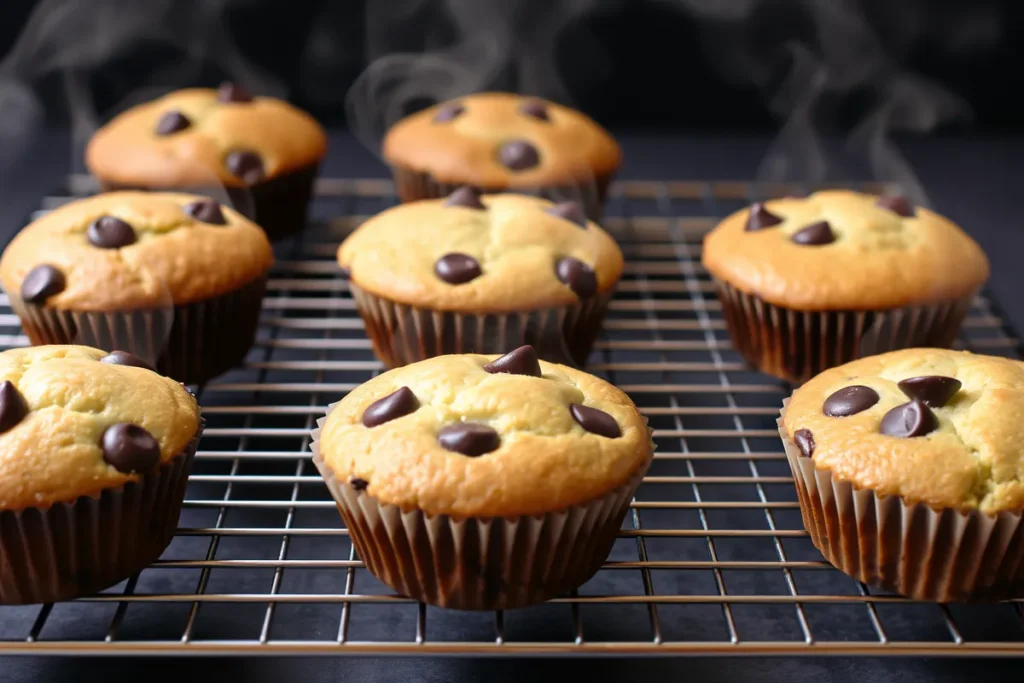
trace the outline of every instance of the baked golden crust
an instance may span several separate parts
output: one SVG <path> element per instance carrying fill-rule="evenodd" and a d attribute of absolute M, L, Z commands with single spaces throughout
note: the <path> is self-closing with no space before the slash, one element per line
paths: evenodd
<path fill-rule="evenodd" d="M 39 264 L 50 264 L 65 274 L 65 290 L 46 299 L 46 305 L 60 309 L 84 311 L 127 310 L 185 304 L 227 293 L 265 274 L 273 263 L 273 250 L 263 230 L 227 206 L 220 206 L 226 225 L 204 223 L 187 214 L 183 207 L 205 198 L 191 195 L 170 193 L 117 192 L 93 196 L 64 205 L 31 223 L 15 236 L 0 258 L 0 283 L 9 294 L 18 295 L 26 275 Z M 101 216 L 113 216 L 127 222 L 134 230 L 138 241 L 120 248 L 98 248 L 87 240 L 88 225 Z"/>
<path fill-rule="evenodd" d="M 492 190 L 561 186 L 592 182 L 596 178 L 613 175 L 621 163 L 621 150 L 609 133 L 584 114 L 554 103 L 507 93 L 478 93 L 434 106 L 403 119 L 390 128 L 383 141 L 383 153 L 387 162 L 393 166 L 430 174 L 438 182 L 471 185 Z M 523 140 L 534 146 L 540 155 L 539 163 L 531 168 L 515 171 L 502 164 L 499 158 L 499 147 L 510 140 Z M 453 120 L 440 122 L 434 120 L 440 109 L 459 102 L 466 110 Z M 520 107 L 529 102 L 542 102 L 548 118 L 544 120 L 521 113 Z"/>
<path fill-rule="evenodd" d="M 286 102 L 273 98 L 257 97 L 251 102 L 220 102 L 214 89 L 185 89 L 131 108 L 120 114 L 96 132 L 86 148 L 86 165 L 92 173 L 106 183 L 149 188 L 197 188 L 213 186 L 243 187 L 249 184 L 229 171 L 225 164 L 226 155 L 235 150 L 250 150 L 260 154 L 267 180 L 318 163 L 326 152 L 326 136 L 321 126 L 309 115 Z M 185 115 L 192 124 L 186 129 L 163 136 L 156 134 L 158 121 L 171 110 Z"/>
<path fill-rule="evenodd" d="M 82 346 L 41 346 L 0 352 L 0 382 L 11 381 L 26 402 L 30 411 L 17 424 L 0 434 L 0 509 L 21 509 L 71 500 L 138 479 L 140 475 L 123 473 L 105 461 L 100 443 L 105 429 L 117 423 L 130 423 L 146 429 L 160 445 L 160 462 L 165 462 L 186 449 L 199 429 L 200 415 L 197 403 L 188 391 L 176 382 L 144 368 L 97 362 L 106 352 Z"/>
<path fill-rule="evenodd" d="M 974 293 L 989 277 L 989 263 L 979 246 L 950 220 L 919 206 L 914 217 L 905 217 L 875 204 L 877 196 L 837 190 L 817 192 L 806 198 L 786 198 L 765 202 L 768 211 L 783 220 L 776 226 L 755 231 L 745 231 L 750 210 L 745 209 L 730 215 L 705 237 L 702 261 L 707 270 L 740 290 L 775 305 L 798 310 L 878 310 L 957 299 Z M 791 236 L 803 228 L 823 219 L 828 222 L 837 238 L 832 244 L 809 246 L 793 243 Z"/>
<path fill-rule="evenodd" d="M 422 200 L 393 207 L 366 221 L 343 242 L 338 252 L 338 264 L 349 270 L 352 281 L 363 290 L 399 303 L 436 310 L 462 312 L 508 312 L 577 303 L 580 297 L 557 277 L 555 263 L 561 258 L 577 258 L 596 272 L 598 294 L 612 290 L 622 275 L 623 257 L 615 241 L 592 221 L 584 228 L 574 222 L 545 213 L 553 204 L 545 199 L 510 194 L 481 197 L 486 210 L 444 206 L 445 200 Z M 479 262 L 483 274 L 468 282 L 453 285 L 439 278 L 434 269 L 439 258 L 450 253 L 468 254 Z"/>
<path fill-rule="evenodd" d="M 942 349 L 907 349 L 862 359 L 825 371 L 796 390 L 785 411 L 783 426 L 791 440 L 798 430 L 811 430 L 815 446 L 811 457 L 818 468 L 829 470 L 838 478 L 883 495 L 898 495 L 911 503 L 922 502 L 937 508 L 978 509 L 987 513 L 1024 508 L 1024 440 L 1021 433 L 1024 422 L 1024 362 Z M 963 385 L 945 406 L 930 408 L 938 420 L 938 428 L 926 435 L 906 438 L 885 435 L 879 430 L 882 417 L 890 410 L 911 400 L 896 384 L 908 378 L 936 375 L 955 379 Z M 880 398 L 875 405 L 847 417 L 827 417 L 823 412 L 824 401 L 839 389 L 858 384 L 872 388 Z"/>
<path fill-rule="evenodd" d="M 341 481 L 357 478 L 368 482 L 367 493 L 384 502 L 434 515 L 473 516 L 511 516 L 551 512 L 601 496 L 623 484 L 651 459 L 653 449 L 645 420 L 627 396 L 611 384 L 578 370 L 540 361 L 542 377 L 489 373 L 482 368 L 495 356 L 455 355 L 436 357 L 387 372 L 354 389 L 329 412 L 318 443 L 323 460 Z M 437 434 L 443 427 L 464 421 L 487 424 L 499 433 L 501 441 L 497 449 L 475 458 L 452 452 L 440 447 Z M 373 427 L 365 427 L 360 420 L 369 405 L 402 387 L 409 387 L 420 404 L 414 412 Z M 611 414 L 621 431 L 619 438 L 609 438 L 585 431 L 570 414 L 570 405 L 576 402 Z"/>

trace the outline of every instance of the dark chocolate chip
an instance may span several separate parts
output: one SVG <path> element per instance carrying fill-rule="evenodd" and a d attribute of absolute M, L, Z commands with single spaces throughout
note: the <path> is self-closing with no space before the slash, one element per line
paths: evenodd
<path fill-rule="evenodd" d="M 811 224 L 794 233 L 791 238 L 793 242 L 801 245 L 810 246 L 817 246 L 830 244 L 835 241 L 835 236 L 828 221 L 820 221 Z"/>
<path fill-rule="evenodd" d="M 515 171 L 527 170 L 536 166 L 540 163 L 540 158 L 539 153 L 536 148 L 528 142 L 520 140 L 515 140 L 506 143 L 501 146 L 499 150 L 499 158 L 501 163 L 510 170 Z"/>
<path fill-rule="evenodd" d="M 469 456 L 479 456 L 497 449 L 500 444 L 500 437 L 496 430 L 488 426 L 475 423 L 459 423 L 443 427 L 438 434 L 438 441 L 443 448 Z"/>
<path fill-rule="evenodd" d="M 11 381 L 3 381 L 0 385 L 0 433 L 5 433 L 22 421 L 29 411 L 29 406 L 20 392 Z"/>
<path fill-rule="evenodd" d="M 920 377 L 909 378 L 899 382 L 898 386 L 903 393 L 910 398 L 919 400 L 931 408 L 937 408 L 946 405 L 960 389 L 962 385 L 960 381 L 954 378 L 943 376 L 918 376 Z"/>
<path fill-rule="evenodd" d="M 142 427 L 129 423 L 117 423 L 107 428 L 102 435 L 101 444 L 104 460 L 122 473 L 143 472 L 151 470 L 158 464 L 160 457 L 160 446 L 154 437 Z"/>
<path fill-rule="evenodd" d="M 461 186 L 454 191 L 449 196 L 444 203 L 444 206 L 451 207 L 461 207 L 482 210 L 486 210 L 486 207 L 480 200 L 478 192 L 473 188 L 469 186 Z"/>
<path fill-rule="evenodd" d="M 172 110 L 164 113 L 158 121 L 155 129 L 155 133 L 160 136 L 166 136 L 186 129 L 190 127 L 191 123 L 190 119 L 180 112 L 176 110 Z"/>
<path fill-rule="evenodd" d="M 462 115 L 465 111 L 465 106 L 457 102 L 456 102 L 443 105 L 439 108 L 434 118 L 434 121 L 439 123 L 452 121 Z"/>
<path fill-rule="evenodd" d="M 42 304 L 49 298 L 63 291 L 66 286 L 66 280 L 64 274 L 54 266 L 43 264 L 36 267 L 29 271 L 22 283 L 20 295 L 24 301 L 36 304 Z"/>
<path fill-rule="evenodd" d="M 99 359 L 99 362 L 107 364 L 129 366 L 141 368 L 156 372 L 154 367 L 139 357 L 131 353 L 124 351 L 116 350 L 111 352 L 107 355 Z"/>
<path fill-rule="evenodd" d="M 531 345 L 523 345 L 483 366 L 484 371 L 493 374 L 502 373 L 540 377 L 542 374 L 537 353 Z"/>
<path fill-rule="evenodd" d="M 436 261 L 434 271 L 438 278 L 450 284 L 462 284 L 470 281 L 480 276 L 482 272 L 479 262 L 470 255 L 454 252 L 444 255 Z"/>
<path fill-rule="evenodd" d="M 608 438 L 617 438 L 621 436 L 621 429 L 613 417 L 604 411 L 579 404 L 570 404 L 571 415 L 580 426 L 587 431 Z"/>
<path fill-rule="evenodd" d="M 224 82 L 218 87 L 217 97 L 218 101 L 224 103 L 247 103 L 252 102 L 253 96 L 251 92 L 243 86 L 230 82 Z"/>
<path fill-rule="evenodd" d="M 137 241 L 137 236 L 131 225 L 124 221 L 113 216 L 102 216 L 93 221 L 87 228 L 87 238 L 90 244 L 99 248 L 110 249 L 116 249 L 133 244 Z"/>
<path fill-rule="evenodd" d="M 349 484 L 357 491 L 364 491 L 368 487 L 369 483 L 367 480 L 360 478 L 355 477 L 350 479 Z"/>
<path fill-rule="evenodd" d="M 341 266 L 339 269 L 339 275 L 342 279 L 347 281 L 351 279 L 351 269 L 347 267 Z"/>
<path fill-rule="evenodd" d="M 767 210 L 763 203 L 757 202 L 750 207 L 749 214 L 745 230 L 748 231 L 756 231 L 775 226 L 783 222 L 783 219 Z"/>
<path fill-rule="evenodd" d="M 811 457 L 816 445 L 811 431 L 806 429 L 796 430 L 794 434 L 794 441 L 804 457 Z"/>
<path fill-rule="evenodd" d="M 392 393 L 374 402 L 367 407 L 362 416 L 362 424 L 369 428 L 375 427 L 385 423 L 412 413 L 416 411 L 420 404 L 414 393 L 407 387 L 403 386 Z"/>
<path fill-rule="evenodd" d="M 904 438 L 922 436 L 935 430 L 938 426 L 938 421 L 934 414 L 924 403 L 919 400 L 912 401 L 893 408 L 884 415 L 881 422 L 880 431 L 885 435 Z"/>
<path fill-rule="evenodd" d="M 903 217 L 911 217 L 915 216 L 915 209 L 908 199 L 904 196 L 900 195 L 885 195 L 878 198 L 876 205 L 880 207 L 891 211 Z"/>
<path fill-rule="evenodd" d="M 546 121 L 550 121 L 547 106 L 542 100 L 531 99 L 523 102 L 519 107 L 519 112 L 525 115 L 541 120 Z"/>
<path fill-rule="evenodd" d="M 255 152 L 248 150 L 235 150 L 228 153 L 225 159 L 226 168 L 235 176 L 249 184 L 254 184 L 264 179 L 265 169 L 261 157 Z"/>
<path fill-rule="evenodd" d="M 205 223 L 217 225 L 225 225 L 227 222 L 222 210 L 220 204 L 212 199 L 203 199 L 187 204 L 184 208 L 185 213 L 194 219 Z"/>
<path fill-rule="evenodd" d="M 596 274 L 590 266 L 576 259 L 567 257 L 557 260 L 555 268 L 555 272 L 558 279 L 569 287 L 581 299 L 588 299 L 597 292 L 597 281 Z"/>
<path fill-rule="evenodd" d="M 574 201 L 566 201 L 557 204 L 546 210 L 548 214 L 570 221 L 585 229 L 587 226 L 587 219 L 580 204 Z"/>
<path fill-rule="evenodd" d="M 830 417 L 847 417 L 864 411 L 876 404 L 880 400 L 877 392 L 869 387 L 860 385 L 854 385 L 839 390 L 830 395 L 825 401 L 823 407 L 823 413 Z"/>

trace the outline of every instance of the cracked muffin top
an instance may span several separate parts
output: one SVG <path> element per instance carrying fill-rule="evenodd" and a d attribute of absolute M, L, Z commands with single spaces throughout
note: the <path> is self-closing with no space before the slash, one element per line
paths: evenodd
<path fill-rule="evenodd" d="M 0 351 L 0 510 L 15 510 L 72 500 L 132 481 L 187 450 L 200 429 L 200 410 L 194 397 L 179 383 L 155 373 L 142 360 L 123 352 L 107 352 L 83 346 L 42 346 Z"/>
<path fill-rule="evenodd" d="M 862 359 L 825 371 L 796 390 L 784 411 L 783 431 L 819 469 L 829 469 L 838 478 L 883 495 L 898 495 L 910 503 L 922 502 L 936 508 L 977 509 L 987 513 L 1024 508 L 1024 459 L 1020 432 L 1024 417 L 1024 362 L 943 349 L 907 349 Z"/>
<path fill-rule="evenodd" d="M 540 361 L 532 347 L 524 346 L 503 356 L 461 355 L 441 356 L 389 371 L 356 388 L 332 408 L 323 423 L 317 446 L 325 465 L 340 479 L 386 503 L 432 515 L 477 516 L 513 516 L 551 512 L 604 495 L 627 481 L 650 461 L 654 450 L 646 420 L 622 391 L 597 377 L 563 366 Z"/>
<path fill-rule="evenodd" d="M 19 231 L 0 257 L 0 283 L 9 295 L 19 296 L 27 302 L 66 310 L 89 311 L 127 310 L 185 304 L 227 293 L 264 275 L 273 263 L 272 247 L 262 229 L 231 209 L 205 197 L 172 193 L 112 192 L 78 200 L 55 209 Z"/>

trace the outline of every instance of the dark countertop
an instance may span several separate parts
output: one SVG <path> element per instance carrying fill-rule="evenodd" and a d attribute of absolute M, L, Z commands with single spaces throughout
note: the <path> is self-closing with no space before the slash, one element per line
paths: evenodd
<path fill-rule="evenodd" d="M 589 659 L 491 659 L 267 658 L 96 659 L 27 657 L 2 659 L 0 680 L 14 682 L 75 680 L 85 683 L 125 680 L 238 680 L 263 682 L 360 680 L 369 682 L 387 680 L 503 683 L 529 679 L 537 683 L 585 678 L 594 680 L 685 679 L 695 681 L 814 681 L 825 683 L 856 681 L 915 683 L 972 680 L 983 682 L 1015 674 L 1021 665 L 1012 661 L 967 661 L 934 659 L 808 658 Z M 904 151 L 930 197 L 933 206 L 965 227 L 989 253 L 993 266 L 992 291 L 1017 329 L 1024 329 L 1024 298 L 1017 295 L 1022 277 L 1019 263 L 1024 252 L 1024 228 L 1013 211 L 1024 166 L 1024 141 L 975 140 L 971 141 L 918 141 L 904 145 Z M 684 136 L 622 135 L 627 164 L 620 177 L 631 179 L 753 179 L 770 141 L 763 138 L 720 138 Z M 4 242 L 21 224 L 43 194 L 54 189 L 68 170 L 82 170 L 73 166 L 74 154 L 66 136 L 55 132 L 31 146 L 29 159 L 0 161 L 0 234 Z M 385 168 L 350 137 L 335 134 L 324 175 L 338 177 L 384 176 Z"/>

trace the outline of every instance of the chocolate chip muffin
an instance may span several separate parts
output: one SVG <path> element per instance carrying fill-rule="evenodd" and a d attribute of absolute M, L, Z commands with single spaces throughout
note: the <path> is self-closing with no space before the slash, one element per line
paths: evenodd
<path fill-rule="evenodd" d="M 225 83 L 218 89 L 184 89 L 124 111 L 96 132 L 86 149 L 86 164 L 105 189 L 173 190 L 207 195 L 227 202 L 263 227 L 273 240 L 302 230 L 318 166 L 326 152 L 326 136 L 320 125 L 306 113 L 279 99 L 256 97 L 237 84 Z"/>
<path fill-rule="evenodd" d="M 535 349 L 526 345 L 503 356 L 454 355 L 435 358 L 387 372 L 360 386 L 331 408 L 313 438 L 314 461 L 331 489 L 358 553 L 372 573 L 399 592 L 434 605 L 466 609 L 503 609 L 534 603 L 571 590 L 587 580 L 607 557 L 632 497 L 650 463 L 654 449 L 646 421 L 625 394 L 603 380 L 570 368 L 539 361 Z"/>
<path fill-rule="evenodd" d="M 989 277 L 989 263 L 979 246 L 951 221 L 900 196 L 876 196 L 848 191 L 821 191 L 804 198 L 784 198 L 755 205 L 729 216 L 704 239 L 703 264 L 713 277 L 721 299 L 724 316 L 736 348 L 753 367 L 797 384 L 829 367 L 872 353 L 917 346 L 951 346 L 974 296 Z"/>
<path fill-rule="evenodd" d="M 588 216 L 598 219 L 608 185 L 621 163 L 620 148 L 608 132 L 582 113 L 545 100 L 505 93 L 479 93 L 437 105 L 404 118 L 390 128 L 383 142 L 383 157 L 393 169 L 398 195 L 404 201 L 448 196 L 457 186 L 470 185 L 485 193 L 509 191 L 543 196 L 555 201 L 572 200 L 580 202 Z"/>
<path fill-rule="evenodd" d="M 797 487 L 805 525 L 815 545 L 835 566 L 853 577 L 917 599 L 945 602 L 1011 598 L 1024 596 L 1024 456 L 1021 451 L 1020 417 L 1024 412 L 1024 362 L 942 349 L 909 349 L 861 359 L 824 372 L 797 390 L 783 410 L 780 429 Z"/>
<path fill-rule="evenodd" d="M 465 186 L 443 200 L 423 200 L 394 207 L 368 220 L 343 242 L 337 255 L 377 355 L 390 367 L 449 353 L 504 353 L 526 342 L 535 346 L 543 358 L 558 362 L 584 364 L 623 268 L 623 257 L 614 240 L 594 223 L 587 220 L 577 202 L 552 203 L 544 199 L 512 194 L 481 197 Z"/>
<path fill-rule="evenodd" d="M 83 343 L 101 348 L 127 350 L 154 364 L 161 372 L 186 383 L 201 383 L 241 362 L 252 345 L 273 254 L 268 239 L 260 228 L 234 211 L 210 199 L 193 195 L 132 192 L 113 192 L 75 201 L 46 214 L 20 231 L 0 256 L 0 281 L 32 344 Z"/>
<path fill-rule="evenodd" d="M 52 602 L 93 593 L 123 580 L 157 560 L 174 535 L 192 460 L 202 427 L 198 405 L 192 395 L 178 383 L 155 373 L 143 360 L 123 352 L 111 353 L 81 346 L 44 346 L 0 352 L 0 559 L 0 604 Z"/>

